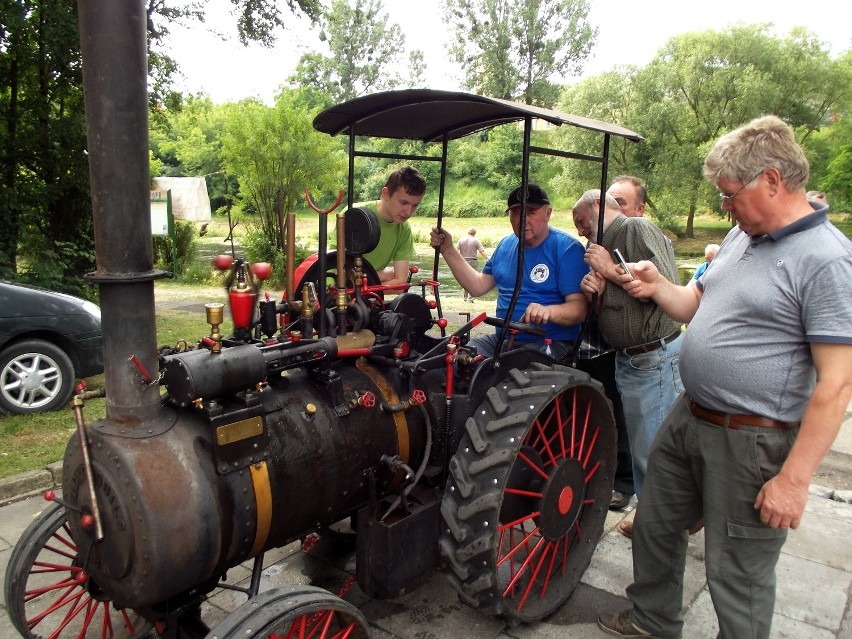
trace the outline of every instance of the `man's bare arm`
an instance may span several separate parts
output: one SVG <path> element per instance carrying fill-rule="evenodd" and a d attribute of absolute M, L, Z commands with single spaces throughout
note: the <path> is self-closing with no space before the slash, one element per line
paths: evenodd
<path fill-rule="evenodd" d="M 817 383 L 806 407 L 799 433 L 786 461 L 777 475 L 765 483 L 758 495 L 754 507 L 760 511 L 761 521 L 772 528 L 795 528 L 799 525 L 807 500 L 810 481 L 827 454 L 841 426 L 844 415 L 852 394 L 852 345 L 831 343 L 810 343 L 817 375 Z"/>
<path fill-rule="evenodd" d="M 671 318 L 679 322 L 689 322 L 697 311 L 702 295 L 701 291 L 693 280 L 686 287 L 674 284 L 660 274 L 655 264 L 650 261 L 643 260 L 634 264 L 628 264 L 632 274 L 633 280 L 629 274 L 621 274 L 618 279 L 618 283 L 632 296 L 641 299 L 650 298 Z"/>

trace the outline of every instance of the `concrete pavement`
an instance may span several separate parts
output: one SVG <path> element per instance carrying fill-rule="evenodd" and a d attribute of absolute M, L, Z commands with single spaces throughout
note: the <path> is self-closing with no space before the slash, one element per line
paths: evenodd
<path fill-rule="evenodd" d="M 344 598 L 360 608 L 369 622 L 373 639 L 455 639 L 462 636 L 472 639 L 601 639 L 607 636 L 596 627 L 597 614 L 629 606 L 624 591 L 632 576 L 631 542 L 615 530 L 621 520 L 634 514 L 632 505 L 624 512 L 609 512 L 603 536 L 579 587 L 557 613 L 541 623 L 513 627 L 500 620 L 488 617 L 460 603 L 442 572 L 437 570 L 422 586 L 399 598 L 388 600 L 371 599 L 355 584 Z M 801 526 L 790 532 L 778 565 L 777 601 L 772 633 L 772 639 L 852 639 L 852 614 L 849 609 L 852 583 L 852 508 L 848 480 L 852 455 L 852 407 L 850 403 L 844 425 L 817 480 L 837 478 L 839 486 L 812 484 L 811 495 Z M 297 543 L 266 554 L 262 590 L 281 585 L 310 583 L 336 593 L 350 581 L 355 569 L 354 553 L 338 545 L 321 542 L 305 553 Z M 703 531 L 691 537 L 684 592 L 685 626 L 683 639 L 714 639 L 719 631 L 705 579 L 703 558 L 704 544 Z M 0 508 L 0 563 L 5 574 L 11 551 L 26 526 L 47 505 L 39 496 L 13 501 Z M 202 613 L 209 625 L 246 600 L 244 595 L 230 590 L 219 590 L 205 604 Z M 0 483 L 0 494 L 13 483 L 21 496 L 35 489 L 20 477 Z M 17 637 L 3 604 L 0 620 L 0 638 Z M 228 571 L 230 583 L 247 583 L 250 564 Z M 38 482 L 50 481 L 39 475 Z"/>

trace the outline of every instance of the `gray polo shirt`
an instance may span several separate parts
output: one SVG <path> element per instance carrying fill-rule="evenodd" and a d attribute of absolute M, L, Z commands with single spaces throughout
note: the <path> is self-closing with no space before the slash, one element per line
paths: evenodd
<path fill-rule="evenodd" d="M 727 235 L 716 258 L 697 282 L 704 292 L 697 313 L 689 324 L 680 353 L 681 378 L 687 393 L 698 403 L 709 408 L 735 414 L 753 414 L 784 421 L 799 421 L 815 384 L 815 372 L 809 342 L 852 343 L 852 242 L 827 220 L 827 206 L 815 212 L 773 233 L 752 238 L 736 227 Z"/>

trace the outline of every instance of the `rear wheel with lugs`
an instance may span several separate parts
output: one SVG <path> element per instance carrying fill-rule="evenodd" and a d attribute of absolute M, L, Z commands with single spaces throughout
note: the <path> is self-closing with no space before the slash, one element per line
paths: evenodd
<path fill-rule="evenodd" d="M 524 621 L 537 621 L 554 612 L 567 600 L 588 566 L 602 532 L 611 496 L 616 458 L 616 432 L 611 408 L 600 384 L 579 371 L 565 367 L 534 364 L 527 370 L 513 369 L 504 380 L 488 390 L 485 399 L 466 423 L 466 433 L 449 465 L 450 475 L 442 504 L 445 527 L 441 540 L 441 551 L 448 562 L 450 580 L 465 602 L 488 613 Z"/>

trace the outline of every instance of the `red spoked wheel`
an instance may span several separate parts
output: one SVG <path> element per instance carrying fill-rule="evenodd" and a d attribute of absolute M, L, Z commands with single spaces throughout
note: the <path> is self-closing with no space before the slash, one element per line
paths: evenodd
<path fill-rule="evenodd" d="M 124 639 L 142 637 L 152 626 L 134 611 L 116 609 L 98 588 L 78 562 L 78 550 L 70 535 L 65 509 L 57 504 L 50 504 L 27 528 L 12 552 L 6 574 L 4 593 L 8 614 L 15 627 L 24 638 L 79 639 L 111 638 Z"/>
<path fill-rule="evenodd" d="M 565 367 L 534 364 L 526 370 L 513 369 L 504 380 L 488 390 L 485 401 L 466 422 L 466 433 L 449 465 L 450 475 L 441 508 L 446 526 L 441 539 L 441 552 L 449 562 L 449 579 L 467 603 L 486 612 L 527 622 L 539 620 L 555 611 L 570 596 L 588 566 L 602 531 L 611 497 L 616 455 L 616 432 L 611 408 L 601 386 L 582 372 Z"/>
<path fill-rule="evenodd" d="M 300 585 L 272 589 L 260 594 L 234 610 L 207 635 L 207 639 L 369 639 L 368 625 L 362 614 L 356 607 L 327 591 L 317 587 Z"/>

